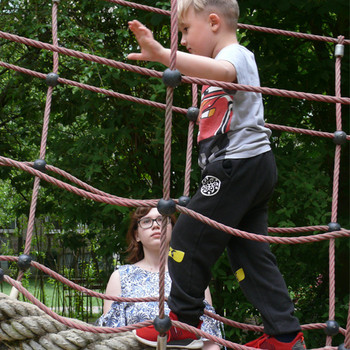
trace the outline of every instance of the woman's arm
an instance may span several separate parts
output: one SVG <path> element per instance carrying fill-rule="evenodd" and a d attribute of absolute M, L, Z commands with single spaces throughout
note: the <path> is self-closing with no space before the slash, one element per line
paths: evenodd
<path fill-rule="evenodd" d="M 109 281 L 107 285 L 105 294 L 107 295 L 114 296 L 119 296 L 121 295 L 121 291 L 120 274 L 118 270 L 115 270 L 110 277 Z M 112 300 L 105 300 L 103 310 L 103 311 L 105 315 L 109 310 L 113 302 Z"/>
<path fill-rule="evenodd" d="M 220 350 L 220 346 L 217 344 L 211 341 L 204 341 L 204 344 L 202 350 Z M 211 306 L 212 304 L 212 300 L 210 290 L 208 286 L 205 291 L 205 299 Z"/>
<path fill-rule="evenodd" d="M 210 291 L 209 286 L 208 286 L 205 291 L 205 299 L 212 307 L 212 300 Z"/>

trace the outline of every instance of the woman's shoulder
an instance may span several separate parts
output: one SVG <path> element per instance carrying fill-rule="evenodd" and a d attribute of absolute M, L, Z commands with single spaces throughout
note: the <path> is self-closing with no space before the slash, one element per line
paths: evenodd
<path fill-rule="evenodd" d="M 118 266 L 116 270 L 119 271 L 120 277 L 121 279 L 126 278 L 130 279 L 137 278 L 148 277 L 152 272 L 146 270 L 139 266 L 135 264 L 124 264 L 126 265 L 122 265 Z"/>

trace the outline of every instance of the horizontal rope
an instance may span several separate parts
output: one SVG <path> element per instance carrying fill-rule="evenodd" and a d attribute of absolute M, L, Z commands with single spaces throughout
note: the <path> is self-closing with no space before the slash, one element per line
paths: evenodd
<path fill-rule="evenodd" d="M 250 25 L 248 24 L 238 23 L 238 28 L 243 29 L 262 32 L 280 35 L 303 39 L 318 41 L 334 43 L 338 43 L 338 38 L 328 37 L 319 35 L 297 32 L 265 27 L 261 26 Z M 170 16 L 172 11 L 165 10 L 158 8 L 144 5 L 133 2 L 122 0 L 105 0 L 105 1 L 120 5 L 127 6 L 132 8 L 146 11 L 160 14 Z M 348 45 L 350 44 L 350 40 L 344 40 L 344 44 Z"/>
<path fill-rule="evenodd" d="M 262 87 L 255 87 L 246 85 L 231 83 L 219 82 L 214 80 L 202 79 L 185 76 L 182 77 L 182 82 L 192 84 L 209 85 L 221 87 L 227 89 L 237 90 L 242 91 L 264 93 L 262 94 L 301 99 L 331 103 L 339 103 L 347 105 L 350 104 L 350 98 L 346 97 L 338 97 L 319 94 L 292 91 L 281 89 Z M 0 31 L 0 37 L 5 39 L 35 47 L 40 48 L 78 58 L 102 64 L 121 69 L 123 69 L 141 74 L 160 78 L 163 73 L 153 70 L 129 64 L 124 63 L 94 55 L 84 53 L 74 50 L 72 50 L 42 42 Z"/>
<path fill-rule="evenodd" d="M 142 200 L 128 199 L 116 196 L 111 195 L 107 196 L 101 194 L 97 194 L 86 191 L 66 183 L 35 169 L 25 163 L 15 161 L 5 157 L 0 156 L 0 165 L 14 166 L 31 174 L 36 176 L 41 179 L 53 184 L 59 187 L 82 197 L 94 200 L 98 202 L 128 207 L 151 206 L 153 207 L 156 206 L 159 200 Z"/>
<path fill-rule="evenodd" d="M 152 101 L 120 93 L 110 90 L 96 87 L 71 80 L 66 79 L 59 77 L 56 82 L 63 84 L 73 86 L 90 91 L 125 100 L 136 103 L 147 105 L 161 109 L 166 110 L 166 104 Z M 38 78 L 45 80 L 47 76 L 46 74 L 28 69 L 1 61 L 0 62 L 0 66 L 9 69 Z M 172 110 L 177 113 L 186 114 L 187 109 L 173 106 Z"/>
<path fill-rule="evenodd" d="M 62 78 L 58 78 L 58 83 L 74 86 L 90 91 L 107 95 L 113 97 L 133 102 L 142 104 L 147 105 L 165 110 L 166 104 L 156 102 L 135 97 L 128 95 L 115 92 L 111 90 L 104 89 L 89 85 L 66 79 Z M 276 130 L 297 133 L 320 137 L 330 138 L 334 138 L 334 133 L 325 132 L 305 129 L 281 125 L 267 123 L 264 125 L 268 128 Z M 46 74 L 31 70 L 18 66 L 1 61 L 0 62 L 0 66 L 9 69 L 25 74 L 26 74 L 42 79 L 46 79 L 47 75 Z M 172 110 L 177 113 L 186 114 L 188 109 L 172 106 Z M 346 139 L 350 141 L 350 135 L 346 135 Z"/>
<path fill-rule="evenodd" d="M 276 237 L 266 236 L 245 232 L 240 230 L 234 229 L 186 208 L 178 205 L 176 205 L 177 212 L 184 213 L 213 227 L 221 230 L 227 233 L 248 239 L 272 243 L 289 244 L 295 244 L 322 241 L 323 240 L 328 240 L 332 238 L 350 237 L 350 230 L 343 230 L 310 236 L 290 237 Z M 26 163 L 15 161 L 5 157 L 0 156 L 0 165 L 13 166 L 25 171 L 59 187 L 76 194 L 82 197 L 109 204 L 131 207 L 144 206 L 151 206 L 155 207 L 160 199 L 150 200 L 135 200 L 109 195 L 93 193 L 78 188 L 61 181 L 33 168 Z M 323 226 L 312 226 L 304 228 L 269 228 L 269 232 L 279 232 L 283 233 L 292 232 L 319 231 L 326 231 L 329 226 Z"/>
<path fill-rule="evenodd" d="M 208 218 L 201 214 L 182 206 L 176 205 L 177 210 L 181 213 L 186 214 L 210 226 L 232 235 L 247 239 L 262 242 L 276 243 L 283 244 L 299 244 L 303 243 L 316 242 L 326 240 L 333 238 L 350 237 L 350 230 L 343 229 L 339 231 L 335 231 L 326 233 L 309 236 L 291 237 L 277 237 L 267 236 L 256 234 L 250 233 L 233 228 L 220 223 L 214 220 Z M 313 230 L 324 231 L 328 226 L 313 226 Z M 276 228 L 275 231 L 282 230 L 277 228 Z M 286 228 L 284 232 L 288 231 Z"/>

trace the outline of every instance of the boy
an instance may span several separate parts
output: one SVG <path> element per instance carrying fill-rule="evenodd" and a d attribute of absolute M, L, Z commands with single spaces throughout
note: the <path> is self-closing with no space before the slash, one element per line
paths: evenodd
<path fill-rule="evenodd" d="M 199 164 L 203 170 L 201 186 L 191 200 L 187 207 L 221 223 L 248 232 L 267 235 L 267 206 L 277 180 L 277 171 L 269 140 L 272 131 L 264 127 L 262 96 L 258 93 L 229 90 L 203 85 L 199 122 Z M 203 308 L 204 291 L 211 279 L 211 268 L 226 248 L 232 268 L 246 297 L 260 311 L 264 324 L 265 335 L 245 345 L 261 349 L 292 350 L 306 349 L 298 319 L 293 316 L 294 308 L 282 276 L 267 243 L 247 240 L 233 236 L 208 226 L 186 215 L 180 215 L 172 234 L 171 249 L 183 252 L 183 260 L 169 258 L 169 271 L 173 282 L 168 304 L 172 311 L 169 318 L 198 327 Z M 236 0 L 178 0 L 179 28 L 182 35 L 181 43 L 190 53 L 177 52 L 176 68 L 184 75 L 255 86 L 260 85 L 254 54 L 238 44 L 236 33 L 239 10 Z M 156 61 L 170 66 L 170 50 L 165 48 L 153 38 L 152 32 L 136 20 L 129 22 L 129 27 L 134 34 L 141 48 L 141 53 L 132 53 L 127 58 L 137 60 Z M 167 333 L 169 345 L 195 349 L 202 347 L 200 342 L 192 332 L 173 327 Z M 158 332 L 151 326 L 137 330 L 136 335 L 140 341 L 156 347 Z"/>

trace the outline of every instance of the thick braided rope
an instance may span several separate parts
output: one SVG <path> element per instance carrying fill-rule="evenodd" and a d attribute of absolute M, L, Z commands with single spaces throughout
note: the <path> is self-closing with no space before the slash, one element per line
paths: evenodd
<path fill-rule="evenodd" d="M 64 325 L 75 328 L 74 333 L 78 330 L 83 331 L 89 331 L 95 333 L 119 333 L 140 327 L 147 325 L 151 321 L 141 323 L 137 325 L 117 328 L 97 327 L 93 327 L 82 322 L 70 319 L 66 319 L 54 313 L 36 299 L 24 288 L 17 282 L 6 276 L 5 277 L 6 281 L 14 285 L 30 300 L 40 307 L 45 313 L 54 317 L 54 320 L 58 320 Z M 251 349 L 251 348 L 227 341 L 210 335 L 195 328 L 179 322 L 174 322 L 174 325 L 184 329 L 190 330 L 199 335 L 233 349 Z M 206 312 L 210 316 L 220 321 L 232 326 L 243 329 L 247 329 L 255 331 L 262 330 L 262 327 L 247 325 L 229 320 L 220 316 Z M 303 326 L 302 329 L 321 329 L 325 327 L 325 324 L 319 324 L 312 324 Z M 5 326 L 7 334 L 12 334 L 5 339 L 10 340 L 10 338 L 18 339 L 18 335 L 14 332 L 8 331 L 9 327 Z M 32 309 L 34 305 L 23 303 L 22 308 L 28 305 Z M 345 330 L 341 328 L 340 333 L 344 334 Z M 87 337 L 92 338 L 84 333 L 83 338 Z M 0 322 L 1 320 L 1 311 L 2 309 L 0 305 Z M 10 317 L 14 317 L 14 313 L 10 313 Z M 61 340 L 66 344 L 64 339 Z M 26 333 L 22 329 L 22 333 Z M 134 349 L 134 347 L 130 347 L 130 349 Z M 66 350 L 66 347 L 62 348 Z M 0 340 L 2 339 L 0 335 Z M 45 329 L 46 333 L 47 329 Z"/>
<path fill-rule="evenodd" d="M 150 348 L 138 342 L 131 332 L 126 332 L 114 334 L 93 333 L 71 328 L 57 321 L 51 317 L 34 305 L 16 300 L 10 299 L 7 295 L 0 293 L 0 341 L 8 346 L 12 349 L 31 349 L 35 350 L 48 349 L 57 349 L 74 350 L 81 349 L 128 350 L 132 349 L 139 350 L 145 350 Z M 86 325 L 86 324 L 78 320 L 74 320 L 77 324 Z"/>
<path fill-rule="evenodd" d="M 49 316 L 67 326 L 84 331 L 88 331 L 93 333 L 114 334 L 132 330 L 150 325 L 153 322 L 150 320 L 131 325 L 124 326 L 116 328 L 108 327 L 99 327 L 87 324 L 76 322 L 72 319 L 63 317 L 59 315 L 38 300 L 27 290 L 22 286 L 20 282 L 14 280 L 8 276 L 4 275 L 4 281 L 8 283 L 14 287 L 26 297 L 30 301 L 37 306 Z"/>

